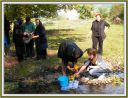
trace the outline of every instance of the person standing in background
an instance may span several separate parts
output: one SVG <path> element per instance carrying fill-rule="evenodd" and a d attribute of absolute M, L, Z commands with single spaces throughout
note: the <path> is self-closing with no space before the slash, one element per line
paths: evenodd
<path fill-rule="evenodd" d="M 95 19 L 92 23 L 91 31 L 89 32 L 92 32 L 92 48 L 96 49 L 97 50 L 98 50 L 98 54 L 102 55 L 103 51 L 103 42 L 106 36 L 105 33 L 106 31 L 110 26 L 106 21 L 102 19 L 101 14 L 97 13 L 99 14 L 96 14 L 96 21 Z M 98 49 L 97 48 L 98 45 Z"/>
<path fill-rule="evenodd" d="M 22 31 L 22 24 L 23 22 L 21 18 L 20 18 L 15 22 L 13 32 L 13 41 L 15 45 L 16 53 L 16 54 L 18 58 L 19 63 L 20 62 L 24 60 L 25 47 L 24 44 L 23 37 L 24 35 Z"/>
<path fill-rule="evenodd" d="M 23 25 L 23 28 L 24 36 L 28 37 L 28 41 L 29 40 L 26 44 L 25 42 L 25 46 L 26 50 L 25 48 L 26 56 L 29 57 L 34 57 L 34 42 L 32 38 L 31 37 L 31 36 L 33 33 L 35 29 L 35 27 L 33 23 L 31 21 L 30 17 L 26 17 L 26 21 Z"/>
<path fill-rule="evenodd" d="M 35 21 L 36 27 L 33 37 L 34 40 L 35 38 L 36 49 L 36 53 L 37 55 L 36 60 L 45 59 L 46 59 L 47 55 L 47 46 L 48 48 L 47 41 L 46 32 L 45 28 L 40 20 L 41 19 L 36 19 Z"/>

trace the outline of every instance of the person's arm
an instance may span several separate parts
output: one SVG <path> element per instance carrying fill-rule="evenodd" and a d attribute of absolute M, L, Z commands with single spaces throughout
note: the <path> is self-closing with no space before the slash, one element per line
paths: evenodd
<path fill-rule="evenodd" d="M 34 35 L 33 38 L 37 38 L 45 36 L 45 30 L 44 25 L 41 29 L 40 27 L 40 33 L 39 31 L 38 35 Z"/>
<path fill-rule="evenodd" d="M 74 68 L 71 68 L 68 64 L 67 68 L 68 70 L 73 71 L 74 71 Z"/>
<path fill-rule="evenodd" d="M 77 73 L 74 74 L 74 76 L 78 77 L 80 73 L 82 73 L 86 68 L 86 71 L 89 65 L 90 61 L 86 61 L 84 64 Z"/>
<path fill-rule="evenodd" d="M 104 32 L 105 32 L 109 29 L 110 25 L 111 24 L 108 24 L 105 20 L 105 28 Z"/>
<path fill-rule="evenodd" d="M 85 70 L 87 66 L 85 65 L 83 65 L 80 69 L 77 74 L 79 75 L 81 73 Z"/>
<path fill-rule="evenodd" d="M 32 38 L 34 39 L 39 38 L 39 35 L 34 35 Z"/>

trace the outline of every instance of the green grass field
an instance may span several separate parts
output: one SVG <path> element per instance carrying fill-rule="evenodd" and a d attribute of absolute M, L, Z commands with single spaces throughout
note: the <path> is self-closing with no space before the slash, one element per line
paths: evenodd
<path fill-rule="evenodd" d="M 52 49 L 57 50 L 60 42 L 65 39 L 70 39 L 74 41 L 82 50 L 86 50 L 85 49 L 93 46 L 92 45 L 91 34 L 89 37 L 88 34 L 89 33 L 91 26 L 91 22 L 92 22 L 90 19 L 89 21 L 85 21 L 82 25 L 78 22 L 80 26 L 76 27 L 75 29 L 71 29 L 69 28 L 73 28 L 74 25 L 78 25 L 76 21 L 76 24 L 74 21 L 74 24 L 70 25 L 68 29 L 63 29 L 63 28 L 66 24 L 65 22 L 60 23 L 59 27 L 60 25 L 62 28 L 59 28 L 59 30 L 54 30 L 54 27 L 53 26 L 49 27 L 51 26 L 46 26 L 47 31 L 48 29 L 47 36 L 48 34 L 49 49 Z M 119 62 L 123 62 L 123 54 L 124 44 L 124 40 L 123 35 L 124 37 L 123 30 L 123 25 L 117 25 L 111 24 L 111 25 L 110 29 L 106 32 L 106 38 L 104 42 L 104 46 L 103 49 L 104 47 L 103 56 L 104 58 L 118 60 Z M 86 57 L 86 53 L 83 57 L 83 58 Z"/>

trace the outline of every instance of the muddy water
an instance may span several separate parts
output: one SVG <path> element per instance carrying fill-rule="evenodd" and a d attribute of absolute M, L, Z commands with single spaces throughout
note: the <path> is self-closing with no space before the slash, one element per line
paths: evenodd
<path fill-rule="evenodd" d="M 91 85 L 79 84 L 79 87 L 78 88 L 74 90 L 70 90 L 65 92 L 66 91 L 60 91 L 60 88 L 57 80 L 55 81 L 50 83 L 50 84 L 43 87 L 43 83 L 41 84 L 42 83 L 37 83 L 41 85 L 32 85 L 34 86 L 29 88 L 28 87 L 26 88 L 18 88 L 18 85 L 19 84 L 16 84 L 12 82 L 12 83 L 11 85 L 9 81 L 10 87 L 11 89 L 7 92 L 5 93 L 12 94 L 123 94 L 124 92 L 124 84 L 122 80 L 122 83 L 119 85 L 115 85 L 111 84 L 101 85 L 100 86 L 96 85 Z M 122 73 L 119 73 L 114 75 L 118 75 L 121 78 L 123 79 L 124 78 L 124 74 Z M 12 84 L 15 88 L 16 89 L 12 89 Z M 15 87 L 16 85 L 17 85 L 17 87 Z M 38 88 L 39 86 L 39 90 Z M 41 86 L 41 89 L 40 87 Z M 9 90 L 9 87 L 8 88 Z"/>
<path fill-rule="evenodd" d="M 51 92 L 47 92 L 50 94 L 59 94 L 57 93 L 62 94 L 60 93 L 65 94 L 123 94 L 124 92 L 124 84 L 122 83 L 121 85 L 115 86 L 114 86 L 110 84 L 100 86 L 86 85 L 81 85 L 83 84 L 79 85 L 79 87 L 75 90 L 66 91 L 64 92 L 65 91 L 60 91 L 58 86 L 56 85 L 50 85 L 54 87 L 53 88 Z"/>
<path fill-rule="evenodd" d="M 124 91 L 123 90 L 124 87 L 123 84 L 119 86 L 105 85 L 107 86 L 97 86 L 83 85 L 79 85 L 78 89 L 75 91 L 79 94 L 123 94 Z"/>
<path fill-rule="evenodd" d="M 47 93 L 51 94 L 49 93 L 54 94 L 59 94 L 57 93 L 62 94 L 60 93 L 65 94 L 124 94 L 124 83 L 123 82 L 119 85 L 115 85 L 109 84 L 97 86 L 98 85 L 93 86 L 95 85 L 88 85 L 80 84 L 78 88 L 75 90 L 65 91 L 67 92 L 61 91 L 59 90 L 59 86 L 56 84 L 51 84 L 52 88 L 52 91 Z M 124 78 L 124 74 L 123 73 L 119 73 L 117 74 L 113 74 L 119 76 L 120 78 Z"/>

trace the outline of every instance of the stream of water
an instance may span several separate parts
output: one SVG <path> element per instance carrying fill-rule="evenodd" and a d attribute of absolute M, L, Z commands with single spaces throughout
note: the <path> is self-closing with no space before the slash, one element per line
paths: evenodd
<path fill-rule="evenodd" d="M 123 82 L 119 85 L 111 85 L 113 84 L 99 85 L 100 86 L 96 85 L 90 85 L 80 84 L 77 89 L 64 92 L 65 91 L 60 91 L 60 89 L 58 85 L 57 84 L 53 84 L 51 85 L 52 87 L 52 91 L 47 93 L 51 94 L 49 93 L 54 94 L 59 94 L 57 93 L 62 94 L 60 93 L 67 94 L 124 94 L 124 82 Z M 118 73 L 120 74 L 115 74 L 118 75 L 120 78 L 124 78 L 124 74 L 122 73 Z"/>

